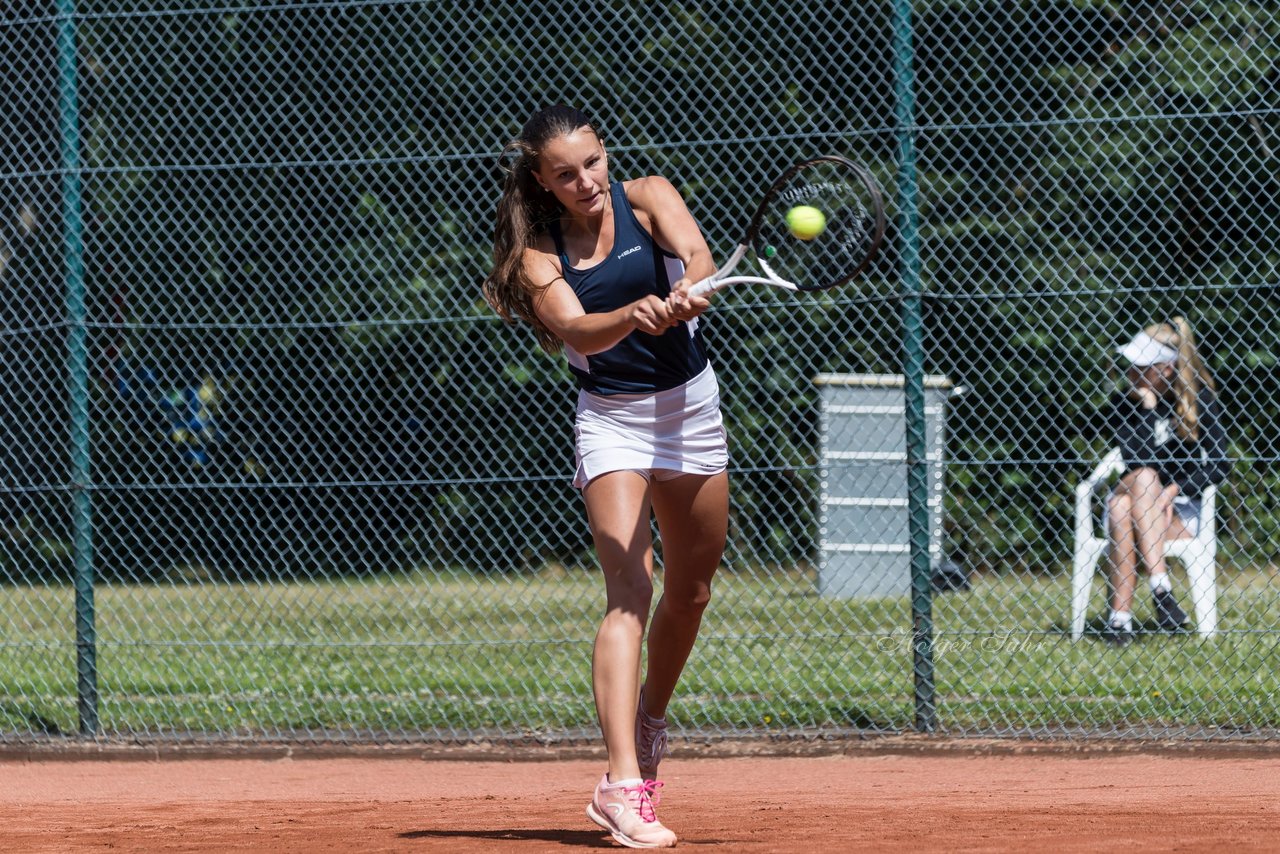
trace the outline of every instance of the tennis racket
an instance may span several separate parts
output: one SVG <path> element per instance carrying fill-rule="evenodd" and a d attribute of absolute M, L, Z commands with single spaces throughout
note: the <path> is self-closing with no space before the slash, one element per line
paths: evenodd
<path fill-rule="evenodd" d="M 842 285 L 867 269 L 879 251 L 886 224 L 882 193 L 873 176 L 864 167 L 839 156 L 820 156 L 800 162 L 787 169 L 765 193 L 740 244 L 721 268 L 689 289 L 689 295 L 703 296 L 732 284 L 764 284 L 799 292 L 824 290 Z M 798 207 L 814 208 L 825 217 L 825 226 L 812 236 L 801 237 L 792 232 L 787 213 Z M 747 254 L 753 254 L 764 276 L 730 275 Z"/>

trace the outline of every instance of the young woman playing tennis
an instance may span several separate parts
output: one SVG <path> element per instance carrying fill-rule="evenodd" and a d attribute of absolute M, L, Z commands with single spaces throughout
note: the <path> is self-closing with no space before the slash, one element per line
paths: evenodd
<path fill-rule="evenodd" d="M 589 118 L 577 109 L 555 105 L 535 113 L 505 151 L 514 155 L 496 215 L 494 269 L 483 285 L 485 298 L 506 321 L 527 321 L 545 350 L 564 353 L 578 384 L 575 486 L 581 489 L 605 582 L 606 612 L 595 638 L 591 671 L 595 702 L 609 763 L 586 810 L 590 818 L 628 847 L 670 847 L 677 837 L 657 820 L 658 764 L 666 750 L 665 711 L 695 640 L 726 539 L 728 512 L 727 450 L 717 387 L 697 326 L 708 301 L 686 294 L 690 285 L 715 271 L 709 248 L 677 190 L 662 176 L 611 182 L 603 140 Z M 650 514 L 655 515 L 663 549 L 663 589 L 648 631 L 648 669 L 641 684 L 642 648 L 654 590 Z"/>

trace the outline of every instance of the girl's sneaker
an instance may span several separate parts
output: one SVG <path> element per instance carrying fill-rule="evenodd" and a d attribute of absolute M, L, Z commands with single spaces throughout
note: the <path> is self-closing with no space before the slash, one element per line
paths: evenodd
<path fill-rule="evenodd" d="M 1155 610 L 1159 627 L 1162 631 L 1173 632 L 1180 631 L 1186 627 L 1189 621 L 1187 615 L 1179 606 L 1176 599 L 1170 590 L 1155 590 L 1154 595 Z"/>
<path fill-rule="evenodd" d="M 677 836 L 658 821 L 656 811 L 662 782 L 637 779 L 610 783 L 606 774 L 597 786 L 592 799 L 585 810 L 589 818 L 612 835 L 615 840 L 624 846 L 634 848 L 652 848 L 675 847 Z"/>
<path fill-rule="evenodd" d="M 666 756 L 668 747 L 667 724 L 665 719 L 653 718 L 644 711 L 643 692 L 641 693 L 636 716 L 636 745 L 637 757 L 642 776 L 646 780 L 656 780 L 659 763 Z"/>

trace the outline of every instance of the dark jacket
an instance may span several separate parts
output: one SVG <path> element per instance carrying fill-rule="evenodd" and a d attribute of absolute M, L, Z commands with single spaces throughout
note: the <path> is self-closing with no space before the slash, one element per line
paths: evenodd
<path fill-rule="evenodd" d="M 1161 398 L 1153 410 L 1144 409 L 1139 401 L 1127 395 L 1117 395 L 1111 402 L 1106 423 L 1107 429 L 1120 449 L 1127 469 L 1150 467 L 1155 468 L 1163 485 L 1177 484 L 1181 494 L 1196 500 L 1208 485 L 1220 483 L 1228 475 L 1230 464 L 1218 401 L 1210 389 L 1201 389 L 1198 398 L 1200 439 L 1194 442 L 1185 441 L 1176 433 L 1174 402 Z"/>

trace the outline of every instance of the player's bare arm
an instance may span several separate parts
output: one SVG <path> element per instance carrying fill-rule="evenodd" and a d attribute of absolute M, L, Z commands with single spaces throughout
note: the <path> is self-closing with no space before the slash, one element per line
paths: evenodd
<path fill-rule="evenodd" d="M 667 303 L 672 310 L 674 320 L 687 320 L 700 314 L 710 306 L 704 297 L 687 297 L 687 290 L 691 285 L 715 272 L 715 263 L 702 233 L 680 194 L 666 177 L 651 176 L 630 182 L 626 186 L 628 198 L 638 217 L 660 247 L 679 258 L 684 264 L 686 274 L 679 280 L 672 283 L 672 294 Z"/>
<path fill-rule="evenodd" d="M 651 295 L 609 312 L 588 314 L 564 278 L 554 255 L 539 249 L 530 249 L 525 251 L 525 268 L 531 281 L 541 289 L 534 301 L 534 309 L 542 323 L 567 345 L 583 355 L 590 355 L 606 351 L 637 329 L 648 334 L 661 335 L 671 324 L 671 314 L 663 300 Z"/>

